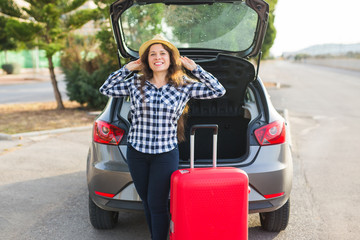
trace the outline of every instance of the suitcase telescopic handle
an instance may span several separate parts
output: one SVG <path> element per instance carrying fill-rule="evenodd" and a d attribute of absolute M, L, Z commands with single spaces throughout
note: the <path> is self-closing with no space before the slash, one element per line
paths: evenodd
<path fill-rule="evenodd" d="M 217 163 L 217 143 L 218 129 L 218 125 L 214 124 L 201 124 L 197 125 L 193 125 L 190 130 L 190 168 L 194 168 L 194 160 L 195 140 L 195 132 L 196 130 L 202 128 L 211 129 L 215 130 L 213 132 L 213 167 L 216 167 Z"/>

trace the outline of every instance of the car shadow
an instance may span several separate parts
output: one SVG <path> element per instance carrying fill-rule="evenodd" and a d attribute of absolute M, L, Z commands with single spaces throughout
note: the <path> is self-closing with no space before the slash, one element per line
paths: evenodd
<path fill-rule="evenodd" d="M 262 230 L 263 229 L 259 226 L 257 227 L 249 227 L 248 230 L 248 239 L 251 240 L 266 240 L 275 239 L 278 235 L 280 233 L 274 232 L 269 232 Z"/>
<path fill-rule="evenodd" d="M 259 219 L 259 214 L 249 214 L 248 217 L 248 239 L 251 240 L 266 240 L 275 239 L 278 235 L 280 233 L 274 232 L 269 232 L 265 231 L 261 228 L 260 217 Z"/>

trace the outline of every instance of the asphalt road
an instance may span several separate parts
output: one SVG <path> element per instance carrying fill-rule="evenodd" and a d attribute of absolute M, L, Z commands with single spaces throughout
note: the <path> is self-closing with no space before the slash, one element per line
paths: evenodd
<path fill-rule="evenodd" d="M 29 83 L 8 85 L 0 85 L 0 104 L 16 103 L 37 102 L 48 102 L 55 101 L 52 85 L 49 78 L 47 81 L 42 81 Z M 61 74 L 57 76 L 58 87 L 62 97 L 63 102 L 64 101 L 69 99 L 66 93 L 66 84 L 64 80 L 64 76 L 65 75 Z"/>
<path fill-rule="evenodd" d="M 291 199 L 291 216 L 288 228 L 280 233 L 269 233 L 261 230 L 258 214 L 249 215 L 249 239 L 357 239 L 360 232 L 360 192 L 358 191 L 360 183 L 358 158 L 360 150 L 356 135 L 359 131 L 360 107 L 360 72 L 356 72 L 284 62 L 267 62 L 262 64 L 260 74 L 265 81 L 279 82 L 281 87 L 268 90 L 276 109 L 288 108 L 291 128 L 294 164 L 294 178 Z M 94 230 L 89 223 L 87 209 L 87 192 L 85 171 L 87 151 L 91 137 L 91 129 L 74 132 L 60 133 L 52 135 L 35 136 L 11 141 L 0 140 L 0 239 L 76 239 L 80 240 L 107 239 L 143 240 L 149 238 L 143 213 L 126 212 L 121 214 L 118 225 L 113 230 L 107 231 Z"/>

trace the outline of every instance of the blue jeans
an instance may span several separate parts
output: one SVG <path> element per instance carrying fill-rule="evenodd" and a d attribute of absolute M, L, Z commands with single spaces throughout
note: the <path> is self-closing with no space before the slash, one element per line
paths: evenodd
<path fill-rule="evenodd" d="M 178 169 L 179 159 L 179 154 L 178 147 L 169 152 L 158 154 L 148 154 L 140 152 L 135 149 L 128 143 L 127 156 L 127 160 L 130 172 L 134 182 L 137 191 L 143 202 L 147 221 L 150 230 L 151 236 L 153 240 L 166 240 L 169 230 L 169 223 L 168 200 L 170 188 L 170 178 L 172 173 Z"/>

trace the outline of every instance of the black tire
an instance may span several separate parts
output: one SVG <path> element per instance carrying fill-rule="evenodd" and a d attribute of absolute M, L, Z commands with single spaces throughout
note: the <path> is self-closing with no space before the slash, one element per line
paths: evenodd
<path fill-rule="evenodd" d="M 282 207 L 275 211 L 271 212 L 260 213 L 260 220 L 262 228 L 267 231 L 274 232 L 280 232 L 281 230 L 285 230 L 288 224 L 290 215 L 290 199 L 288 199 L 288 200 Z"/>
<path fill-rule="evenodd" d="M 114 227 L 118 221 L 118 212 L 111 211 L 107 211 L 100 208 L 94 203 L 90 197 L 89 198 L 89 213 L 90 221 L 93 227 L 97 229 L 110 229 L 114 228 Z"/>

